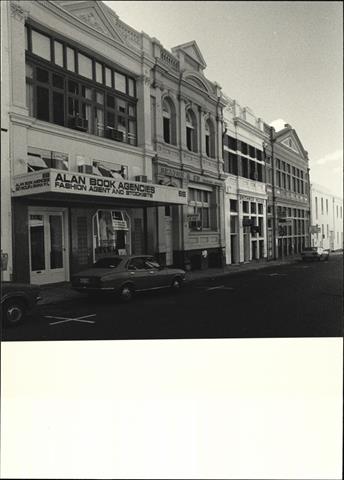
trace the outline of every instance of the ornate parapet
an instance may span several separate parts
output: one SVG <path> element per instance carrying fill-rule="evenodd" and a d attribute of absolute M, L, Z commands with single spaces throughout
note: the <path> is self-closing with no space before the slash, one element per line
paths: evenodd
<path fill-rule="evenodd" d="M 24 8 L 23 7 L 21 3 L 12 1 L 10 3 L 10 12 L 12 17 L 21 22 L 24 23 L 27 17 L 28 17 L 29 11 Z"/>
<path fill-rule="evenodd" d="M 162 48 L 161 47 L 160 58 L 161 62 L 168 66 L 170 68 L 176 71 L 179 71 L 179 60 L 174 57 L 171 53 L 166 50 Z"/>

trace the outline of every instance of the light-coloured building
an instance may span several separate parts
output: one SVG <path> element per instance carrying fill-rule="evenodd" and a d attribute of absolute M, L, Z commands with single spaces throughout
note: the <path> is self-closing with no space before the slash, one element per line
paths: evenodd
<path fill-rule="evenodd" d="M 332 194 L 330 190 L 325 187 L 311 182 L 311 242 L 312 246 L 319 246 L 332 251 L 341 250 L 343 249 L 343 199 Z"/>
<path fill-rule="evenodd" d="M 267 141 L 268 137 L 264 131 L 264 123 L 261 119 L 256 117 L 248 107 L 242 107 L 234 100 L 228 99 L 228 104 L 224 110 L 225 133 L 223 138 L 224 160 L 224 170 L 227 175 L 225 182 L 225 199 L 224 206 L 226 233 L 226 263 L 231 264 L 247 262 L 267 258 L 267 229 L 266 220 L 267 196 L 265 178 L 265 160 L 263 150 L 263 143 Z"/>
<path fill-rule="evenodd" d="M 164 264 L 190 265 L 194 268 L 221 264 L 224 256 L 222 126 L 222 110 L 225 104 L 219 85 L 204 76 L 206 64 L 196 42 L 190 42 L 166 51 L 158 40 L 135 30 L 121 21 L 114 11 L 101 2 L 62 0 L 40 2 L 15 0 L 2 3 L 2 62 L 9 67 L 2 70 L 2 190 L 1 214 L 2 249 L 10 257 L 4 277 L 41 284 L 69 280 L 71 274 L 90 265 L 99 258 L 114 253 L 155 254 Z"/>

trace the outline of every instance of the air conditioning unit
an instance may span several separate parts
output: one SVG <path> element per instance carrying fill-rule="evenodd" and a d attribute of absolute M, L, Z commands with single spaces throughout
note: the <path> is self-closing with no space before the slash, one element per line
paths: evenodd
<path fill-rule="evenodd" d="M 135 181 L 145 183 L 149 182 L 148 181 L 148 179 L 146 175 L 137 175 L 139 176 L 135 176 Z"/>
<path fill-rule="evenodd" d="M 82 173 L 91 174 L 93 174 L 93 166 L 91 165 L 83 164 L 78 166 L 78 171 Z"/>
<path fill-rule="evenodd" d="M 105 132 L 106 137 L 116 141 L 124 142 L 124 135 L 122 131 L 117 130 L 110 128 L 106 127 Z"/>
<path fill-rule="evenodd" d="M 70 117 L 69 120 L 69 127 L 80 131 L 87 131 L 88 127 L 88 120 L 87 120 L 84 118 L 77 116 L 73 117 Z"/>

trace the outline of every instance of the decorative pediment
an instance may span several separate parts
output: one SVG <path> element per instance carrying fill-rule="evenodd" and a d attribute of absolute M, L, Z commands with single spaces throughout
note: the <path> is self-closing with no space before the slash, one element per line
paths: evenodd
<path fill-rule="evenodd" d="M 290 125 L 286 124 L 285 128 L 275 134 L 276 142 L 282 145 L 288 149 L 292 151 L 298 155 L 303 157 L 307 159 L 308 155 L 303 146 L 296 132 Z"/>
<path fill-rule="evenodd" d="M 116 26 L 119 17 L 110 9 L 100 2 L 97 2 L 88 0 L 82 1 L 84 0 L 55 0 L 56 3 L 67 11 L 99 32 L 114 39 L 120 43 L 124 43 L 123 37 L 118 30 Z"/>
<path fill-rule="evenodd" d="M 185 62 L 193 69 L 198 70 L 202 70 L 206 68 L 206 63 L 196 42 L 192 41 L 172 48 L 172 52 L 178 56 L 178 53 L 181 52 L 184 54 Z"/>
<path fill-rule="evenodd" d="M 289 136 L 281 142 L 283 145 L 289 148 L 295 152 L 299 154 L 300 152 L 300 151 L 297 146 L 295 142 L 291 136 Z"/>

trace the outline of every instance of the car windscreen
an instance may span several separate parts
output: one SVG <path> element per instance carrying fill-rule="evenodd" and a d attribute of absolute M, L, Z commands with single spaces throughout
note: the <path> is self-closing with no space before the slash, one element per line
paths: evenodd
<path fill-rule="evenodd" d="M 119 266 L 119 265 L 122 261 L 122 259 L 117 257 L 105 257 L 107 258 L 102 258 L 95 262 L 93 266 L 95 268 L 115 268 Z"/>

